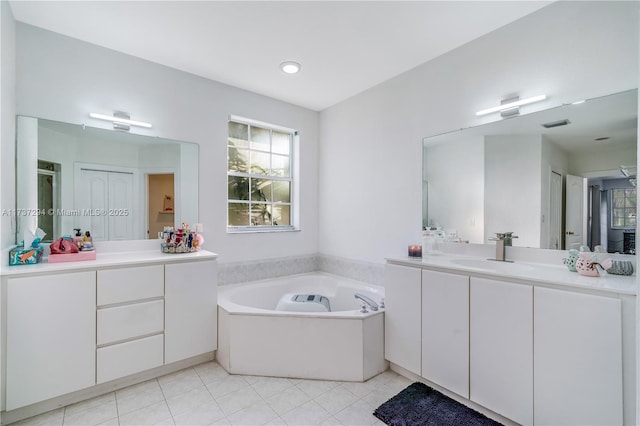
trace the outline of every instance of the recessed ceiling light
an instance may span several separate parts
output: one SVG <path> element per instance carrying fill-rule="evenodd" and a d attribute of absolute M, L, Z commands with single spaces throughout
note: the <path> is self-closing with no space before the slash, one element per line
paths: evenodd
<path fill-rule="evenodd" d="M 280 67 L 282 71 L 288 74 L 294 74 L 298 73 L 301 69 L 301 64 L 297 62 L 293 61 L 285 61 L 280 64 Z"/>

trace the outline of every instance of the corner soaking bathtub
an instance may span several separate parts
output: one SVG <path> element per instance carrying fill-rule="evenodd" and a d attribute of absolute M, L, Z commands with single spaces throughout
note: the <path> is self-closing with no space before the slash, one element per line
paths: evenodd
<path fill-rule="evenodd" d="M 384 357 L 384 309 L 360 313 L 362 303 L 353 297 L 356 292 L 368 297 L 379 304 L 384 296 L 384 288 L 325 273 L 315 272 L 247 283 L 223 286 L 218 289 L 218 361 L 229 373 L 250 375 L 348 381 L 364 381 L 385 370 L 388 364 Z M 282 297 L 291 294 L 319 294 L 329 299 L 332 312 L 296 312 L 275 310 Z"/>

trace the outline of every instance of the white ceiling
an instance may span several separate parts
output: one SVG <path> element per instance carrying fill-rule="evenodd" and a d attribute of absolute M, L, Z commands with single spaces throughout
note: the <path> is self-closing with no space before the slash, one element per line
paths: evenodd
<path fill-rule="evenodd" d="M 315 110 L 324 109 L 552 3 L 548 1 L 215 1 L 26 1 L 12 0 L 10 6 L 16 20 L 184 71 Z M 280 71 L 279 64 L 287 59 L 303 63 L 302 73 L 291 76 Z"/>

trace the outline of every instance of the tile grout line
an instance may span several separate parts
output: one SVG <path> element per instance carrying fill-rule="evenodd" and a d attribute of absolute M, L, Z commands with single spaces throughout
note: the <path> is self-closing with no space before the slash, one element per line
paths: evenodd
<path fill-rule="evenodd" d="M 226 415 L 220 406 L 216 398 L 214 397 L 206 383 L 204 383 L 204 381 L 195 367 L 193 367 L 194 370 L 196 374 L 201 381 L 205 388 L 220 411 L 223 415 L 223 417 L 217 420 L 219 420 L 223 418 L 228 421 L 228 419 Z M 211 362 L 213 362 L 218 363 L 215 360 Z M 175 425 L 175 421 L 174 419 L 174 423 Z M 218 378 L 215 379 L 218 380 Z"/>
<path fill-rule="evenodd" d="M 117 391 L 114 391 L 114 395 L 116 410 L 116 419 L 118 423 L 119 426 L 120 424 L 120 415 L 118 405 Z"/>
<path fill-rule="evenodd" d="M 377 404 L 377 400 L 390 392 L 395 392 L 396 385 L 400 384 L 404 385 L 406 380 L 401 383 L 395 383 L 395 379 L 400 376 L 391 373 L 378 378 L 372 385 L 367 385 L 362 381 L 363 387 L 348 387 L 353 382 L 329 381 L 331 387 L 312 397 L 313 391 L 322 390 L 325 385 L 311 386 L 305 386 L 306 380 L 294 380 L 287 377 L 286 389 L 273 392 L 261 393 L 257 390 L 267 391 L 279 388 L 286 383 L 275 383 L 270 390 L 270 377 L 266 377 L 264 382 L 260 380 L 250 380 L 252 376 L 238 375 L 251 389 L 259 397 L 254 404 L 241 408 L 230 415 L 246 410 L 253 405 L 261 403 L 273 413 L 274 417 L 271 421 L 286 423 L 285 416 L 289 413 L 308 403 L 312 402 L 328 414 L 323 421 L 334 419 L 337 424 L 341 424 L 344 418 L 348 417 L 347 411 L 352 409 L 360 412 L 357 416 L 364 416 L 363 405 L 369 406 Z M 306 398 L 305 402 L 299 403 L 280 414 L 269 401 L 269 399 L 283 392 L 294 389 Z M 220 411 L 221 417 L 214 422 L 225 421 L 231 423 L 230 419 L 224 412 L 204 380 L 206 371 L 200 372 L 194 367 L 189 368 L 200 380 L 199 385 L 204 386 L 212 400 Z M 332 404 L 333 400 L 327 400 L 337 389 L 346 392 L 353 400 L 347 405 L 333 412 L 340 404 Z M 169 411 L 171 420 L 175 425 L 176 421 L 173 411 L 170 407 L 163 387 L 159 382 L 159 378 L 154 378 L 152 383 L 160 389 L 163 400 Z M 114 390 L 112 393 L 115 400 L 116 417 L 118 425 L 122 425 L 121 416 L 127 414 L 121 414 L 117 394 Z M 70 415 L 67 409 L 71 406 L 64 406 L 62 413 L 61 425 L 65 426 L 76 414 Z M 369 413 L 360 420 L 367 424 L 375 424 L 377 419 Z M 219 377 L 214 373 L 211 384 L 222 383 L 231 375 Z M 238 390 L 224 394 L 228 395 L 238 391 Z M 320 401 L 328 404 L 326 408 Z M 306 387 L 308 392 L 303 391 Z M 359 407 L 354 408 L 357 403 Z"/>
<path fill-rule="evenodd" d="M 166 404 L 172 420 L 175 426 L 176 423 L 175 418 L 167 399 L 161 384 L 159 382 L 158 378 L 155 379 L 158 380 L 158 385 L 163 396 L 165 404 Z M 191 368 L 194 370 L 195 373 L 195 369 Z M 185 370 L 181 370 L 179 371 L 183 371 Z M 198 374 L 198 378 L 200 378 L 199 376 Z M 196 374 L 197 376 L 197 371 Z"/>
<path fill-rule="evenodd" d="M 159 381 L 159 378 L 155 378 L 154 380 L 156 381 L 161 392 L 163 396 L 164 401 L 170 414 L 171 418 L 172 421 L 175 426 L 176 422 L 173 416 L 173 414 L 167 400 L 166 396 L 162 387 Z"/>

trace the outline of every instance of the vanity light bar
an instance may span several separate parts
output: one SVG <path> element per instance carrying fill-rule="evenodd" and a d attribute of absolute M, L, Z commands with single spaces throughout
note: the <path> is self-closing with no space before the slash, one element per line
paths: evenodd
<path fill-rule="evenodd" d="M 95 113 L 90 113 L 89 116 L 96 119 L 99 119 L 113 122 L 114 123 L 128 124 L 129 125 L 147 128 L 151 128 L 153 126 L 149 123 L 138 121 L 131 120 L 126 118 L 122 118 L 117 116 L 111 116 L 103 114 Z"/>
<path fill-rule="evenodd" d="M 503 104 L 498 106 L 486 109 L 476 112 L 476 116 L 480 116 L 492 113 L 506 110 L 518 107 L 524 105 L 540 101 L 546 99 L 546 95 L 540 95 L 536 96 Z"/>

